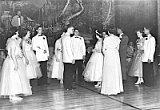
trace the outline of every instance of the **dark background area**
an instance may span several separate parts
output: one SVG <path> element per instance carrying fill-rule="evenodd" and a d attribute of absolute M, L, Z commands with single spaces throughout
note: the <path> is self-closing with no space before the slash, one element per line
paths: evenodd
<path fill-rule="evenodd" d="M 136 36 L 136 31 L 140 29 L 143 29 L 143 27 L 147 27 L 151 28 L 151 33 L 152 31 L 153 36 L 157 37 L 158 35 L 158 26 L 157 19 L 158 21 L 157 12 L 157 0 L 115 0 L 115 17 L 116 25 L 117 27 L 121 27 L 128 36 L 130 40 L 131 41 L 135 41 L 137 37 Z"/>
<path fill-rule="evenodd" d="M 135 42 L 136 38 L 137 39 L 135 31 L 139 30 L 144 28 L 142 27 L 150 27 L 151 29 L 152 34 L 157 38 L 158 34 L 158 27 L 157 4 L 157 0 L 81 0 L 82 2 L 82 6 L 84 7 L 84 11 L 80 14 L 69 21 L 70 25 L 72 25 L 79 29 L 80 32 L 82 36 L 84 36 L 86 40 L 93 40 L 93 43 L 95 43 L 95 38 L 94 33 L 97 28 L 101 33 L 104 27 L 104 24 L 103 24 L 107 17 L 109 12 L 109 3 L 112 2 L 111 11 L 112 18 L 106 26 L 109 27 L 118 27 L 122 28 L 129 38 L 129 40 Z M 25 18 L 28 17 L 32 19 L 35 23 L 42 24 L 44 27 L 49 40 L 49 44 L 53 47 L 55 39 L 61 34 L 64 27 L 64 20 L 73 15 L 81 10 L 81 8 L 77 1 L 78 0 L 70 0 L 70 2 L 66 10 L 63 14 L 64 15 L 60 16 L 67 2 L 67 0 L 4 0 L 6 1 L 2 0 L 0 2 L 0 15 L 2 16 L 4 10 L 10 11 L 10 15 L 13 17 L 16 13 L 17 10 L 20 10 Z"/>

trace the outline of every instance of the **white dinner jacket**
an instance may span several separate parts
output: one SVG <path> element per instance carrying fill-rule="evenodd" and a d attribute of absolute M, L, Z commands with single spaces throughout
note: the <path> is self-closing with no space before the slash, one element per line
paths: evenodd
<path fill-rule="evenodd" d="M 45 35 L 37 35 L 33 37 L 32 40 L 32 47 L 35 52 L 36 50 L 36 56 L 38 61 L 47 61 L 49 56 L 49 51 L 48 46 L 47 39 Z M 46 50 L 46 53 L 44 53 L 44 50 Z"/>
<path fill-rule="evenodd" d="M 72 43 L 71 39 L 70 34 L 66 33 L 65 34 L 62 38 L 62 59 L 63 63 L 72 63 L 74 59 L 72 47 Z"/>
<path fill-rule="evenodd" d="M 84 55 L 85 57 L 86 53 L 86 49 L 85 45 L 84 38 L 80 36 L 74 36 L 70 39 L 72 39 L 72 45 L 73 55 L 75 60 L 82 60 L 83 58 Z"/>
<path fill-rule="evenodd" d="M 145 40 L 144 43 L 144 53 L 142 57 L 142 62 L 148 62 L 148 59 L 150 59 L 152 63 L 154 60 L 155 46 L 156 44 L 155 39 L 150 33 Z"/>

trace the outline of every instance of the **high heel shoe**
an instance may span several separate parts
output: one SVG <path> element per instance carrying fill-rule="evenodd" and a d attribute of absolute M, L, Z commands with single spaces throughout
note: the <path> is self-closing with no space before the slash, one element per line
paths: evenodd
<path fill-rule="evenodd" d="M 60 80 L 60 84 L 63 84 L 63 80 Z"/>
<path fill-rule="evenodd" d="M 142 80 L 141 78 L 140 83 L 143 84 L 144 82 L 143 78 Z"/>
<path fill-rule="evenodd" d="M 101 87 L 101 82 L 99 82 L 95 85 L 96 89 L 97 87 Z"/>
<path fill-rule="evenodd" d="M 95 84 L 97 85 L 93 85 L 96 87 L 97 87 L 101 84 Z"/>
<path fill-rule="evenodd" d="M 22 101 L 23 99 L 23 98 L 16 96 L 10 96 L 9 99 L 11 103 L 17 103 Z"/>
<path fill-rule="evenodd" d="M 143 83 L 144 83 L 143 79 L 142 78 L 138 79 L 138 80 L 135 84 L 135 85 L 139 85 Z"/>
<path fill-rule="evenodd" d="M 140 82 L 136 82 L 135 85 L 140 85 L 142 83 Z"/>
<path fill-rule="evenodd" d="M 138 78 L 138 81 L 134 84 L 137 85 L 141 84 L 141 82 Z"/>

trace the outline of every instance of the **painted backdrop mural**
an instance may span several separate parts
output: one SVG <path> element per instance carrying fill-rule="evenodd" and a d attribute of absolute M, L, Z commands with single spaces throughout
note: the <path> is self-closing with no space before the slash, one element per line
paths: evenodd
<path fill-rule="evenodd" d="M 50 29 L 53 33 L 58 31 L 62 29 L 64 27 L 70 24 L 80 28 L 85 33 L 89 32 L 93 28 L 98 28 L 102 27 L 105 28 L 110 25 L 114 25 L 113 0 L 6 0 L 0 2 L 0 10 L 1 16 L 4 12 L 5 11 L 9 11 L 9 15 L 13 17 L 19 9 L 26 20 L 27 21 L 28 21 L 41 24 L 46 28 Z"/>

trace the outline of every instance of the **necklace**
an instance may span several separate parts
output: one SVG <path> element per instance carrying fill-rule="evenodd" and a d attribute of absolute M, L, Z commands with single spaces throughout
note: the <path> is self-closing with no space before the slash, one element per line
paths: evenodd
<path fill-rule="evenodd" d="M 28 38 L 26 39 L 25 40 L 27 44 L 31 44 L 31 42 L 32 44 L 31 39 Z"/>

